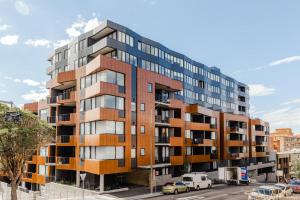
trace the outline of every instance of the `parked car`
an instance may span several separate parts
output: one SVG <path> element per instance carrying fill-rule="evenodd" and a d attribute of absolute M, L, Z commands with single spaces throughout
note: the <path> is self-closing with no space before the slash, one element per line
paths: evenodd
<path fill-rule="evenodd" d="M 280 183 L 276 184 L 275 183 L 274 187 L 281 189 L 285 197 L 286 196 L 291 196 L 293 192 L 292 188 L 288 185 L 287 184 L 283 184 Z"/>
<path fill-rule="evenodd" d="M 284 195 L 281 189 L 275 187 L 269 186 L 260 186 L 252 191 L 248 196 L 248 200 L 280 200 Z"/>
<path fill-rule="evenodd" d="M 165 184 L 162 189 L 163 194 L 177 194 L 183 192 L 189 192 L 189 187 L 187 186 L 182 182 L 169 182 Z"/>
<path fill-rule="evenodd" d="M 199 173 L 195 172 L 197 173 L 193 173 L 185 174 L 183 176 L 183 183 L 189 187 L 190 189 L 194 189 L 199 190 L 203 188 L 211 188 L 212 186 L 212 182 L 205 173 Z"/>
<path fill-rule="evenodd" d="M 299 193 L 300 191 L 300 181 L 298 180 L 291 180 L 289 183 L 289 185 L 292 189 L 294 193 Z"/>

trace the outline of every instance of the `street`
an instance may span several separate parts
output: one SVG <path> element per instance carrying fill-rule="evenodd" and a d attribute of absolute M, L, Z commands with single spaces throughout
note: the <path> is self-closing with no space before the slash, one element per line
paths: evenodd
<path fill-rule="evenodd" d="M 253 186 L 233 186 L 224 185 L 220 186 L 215 186 L 214 188 L 210 189 L 206 189 L 198 191 L 192 191 L 188 193 L 183 193 L 176 195 L 164 195 L 159 197 L 149 198 L 148 199 L 170 200 L 202 200 L 200 199 L 209 200 L 247 200 L 247 195 L 244 193 L 250 191 L 257 186 L 251 185 Z M 295 194 L 289 199 L 300 199 L 300 195 L 299 194 L 295 195 Z"/>

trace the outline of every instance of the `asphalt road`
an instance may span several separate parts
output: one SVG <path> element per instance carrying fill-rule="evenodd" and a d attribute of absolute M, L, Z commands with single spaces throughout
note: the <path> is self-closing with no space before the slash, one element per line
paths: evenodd
<path fill-rule="evenodd" d="M 194 191 L 187 193 L 183 193 L 176 195 L 165 195 L 153 198 L 148 198 L 150 199 L 163 200 L 202 200 L 200 199 L 207 200 L 247 200 L 247 196 L 245 193 L 250 191 L 257 186 L 232 186 L 222 185 L 224 186 L 215 187 L 209 190 L 207 189 L 202 190 L 198 191 Z M 293 198 L 290 199 L 300 199 L 300 195 L 293 195 Z"/>

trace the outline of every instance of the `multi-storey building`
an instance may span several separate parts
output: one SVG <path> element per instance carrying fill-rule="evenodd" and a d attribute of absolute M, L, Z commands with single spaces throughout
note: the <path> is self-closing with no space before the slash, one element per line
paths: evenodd
<path fill-rule="evenodd" d="M 249 101 L 248 86 L 222 74 L 218 68 L 206 66 L 167 48 L 156 42 L 143 37 L 127 28 L 110 21 L 105 21 L 99 27 L 81 35 L 67 45 L 57 49 L 49 58 L 51 65 L 46 71 L 50 78 L 46 86 L 50 91 L 47 101 L 49 106 L 40 113 L 47 117 L 48 122 L 56 127 L 56 144 L 48 147 L 44 157 L 53 158 L 51 163 L 45 162 L 46 177 L 55 176 L 55 181 L 80 185 L 80 173 L 86 173 L 85 188 L 105 190 L 105 186 L 112 188 L 123 182 L 148 185 L 150 169 L 154 169 L 157 184 L 180 175 L 186 171 L 215 171 L 219 165 L 234 166 L 246 166 L 250 163 L 267 162 L 268 150 L 262 141 L 268 141 L 268 125 L 258 120 L 251 120 L 248 116 Z"/>
<path fill-rule="evenodd" d="M 278 152 L 290 151 L 294 149 L 299 149 L 300 147 L 300 135 L 298 134 L 294 134 L 291 128 L 280 128 L 280 129 L 276 129 L 274 133 L 271 133 L 271 144 L 272 148 Z"/>

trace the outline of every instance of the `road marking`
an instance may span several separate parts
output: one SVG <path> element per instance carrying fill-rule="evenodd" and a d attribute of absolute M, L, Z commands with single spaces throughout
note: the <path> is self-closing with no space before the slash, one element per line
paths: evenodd
<path fill-rule="evenodd" d="M 205 200 L 214 199 L 222 197 L 228 196 L 228 194 L 221 194 L 219 195 L 218 195 L 210 197 L 205 197 Z"/>
<path fill-rule="evenodd" d="M 238 191 L 230 193 L 230 194 L 234 195 L 235 194 L 243 193 L 245 190 L 242 190 Z"/>
<path fill-rule="evenodd" d="M 191 196 L 187 197 L 178 198 L 175 200 L 191 200 L 195 199 L 200 200 L 206 198 L 202 196 Z"/>

